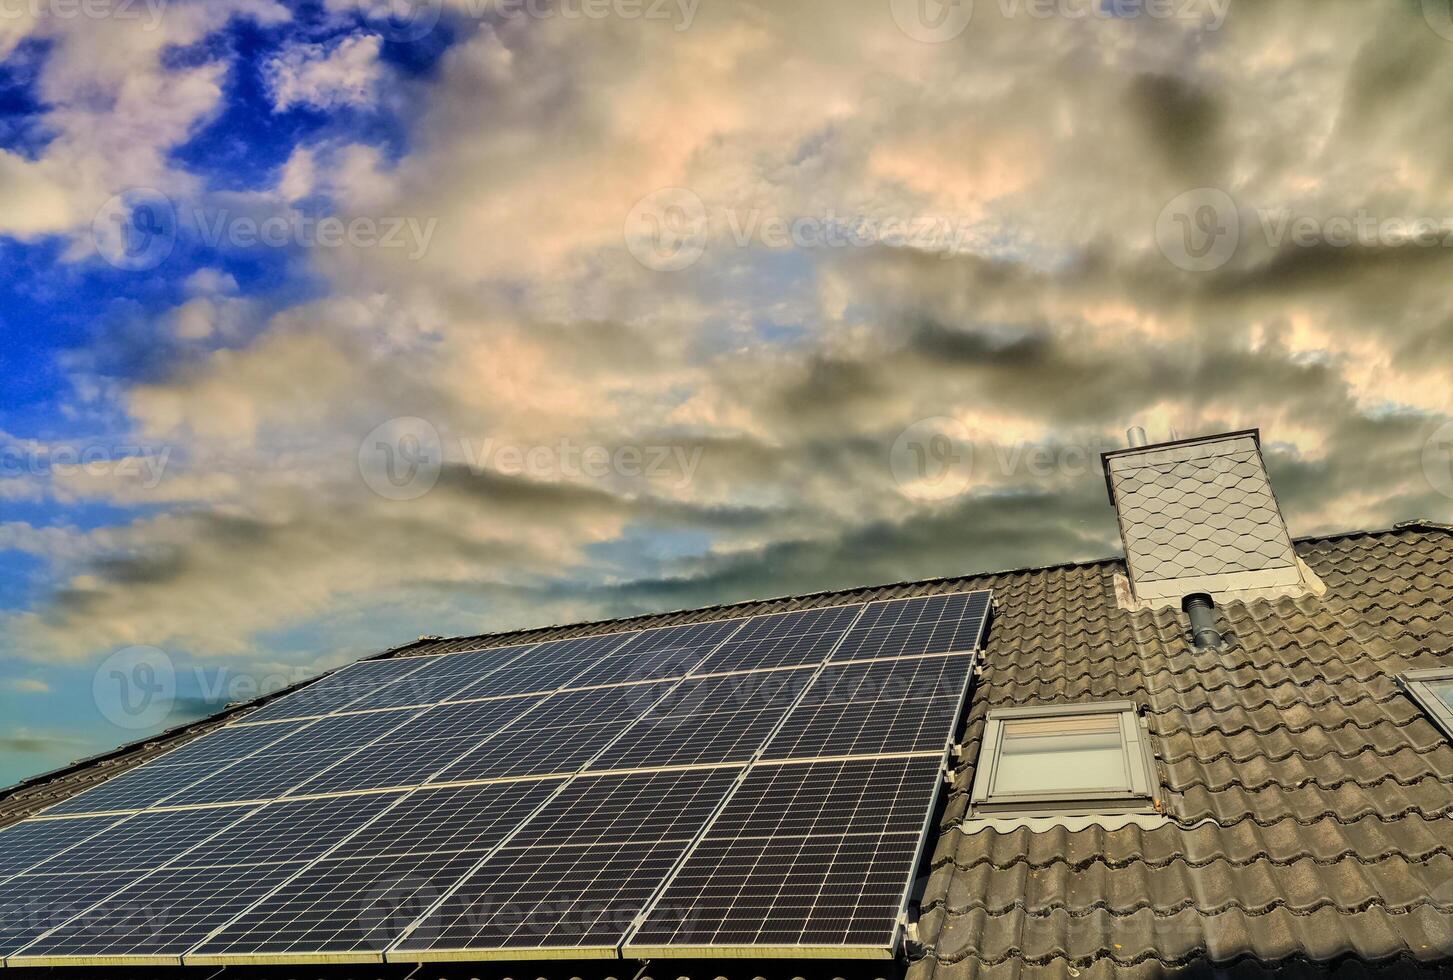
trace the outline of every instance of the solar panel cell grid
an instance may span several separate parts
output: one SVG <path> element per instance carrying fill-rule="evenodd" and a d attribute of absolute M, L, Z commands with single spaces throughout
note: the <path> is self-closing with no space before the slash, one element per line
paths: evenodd
<path fill-rule="evenodd" d="M 518 662 L 523 665 L 558 664 L 592 661 L 609 654 L 637 634 L 629 632 L 618 632 L 599 635 L 544 642 L 537 645 L 521 657 Z"/>
<path fill-rule="evenodd" d="M 461 758 L 480 743 L 480 738 L 470 737 L 451 739 L 434 739 L 420 742 L 386 741 L 359 750 L 347 759 L 346 763 L 327 770 L 293 788 L 288 795 L 295 796 L 380 789 L 413 787 L 426 782 L 433 776 Z"/>
<path fill-rule="evenodd" d="M 936 794 L 941 772 L 940 760 L 932 758 L 866 760 L 754 766 L 710 829 L 709 838 L 714 840 L 772 836 L 798 839 L 830 838 L 859 833 L 881 834 L 890 829 L 914 831 L 923 825 Z"/>
<path fill-rule="evenodd" d="M 974 592 L 896 600 L 869 604 L 863 616 L 849 633 L 833 656 L 834 660 L 862 659 L 944 652 L 971 652 L 977 649 L 990 605 L 990 592 Z"/>
<path fill-rule="evenodd" d="M 195 949 L 187 962 L 206 962 L 205 957 L 279 953 L 380 953 L 420 915 L 478 862 L 479 854 L 460 852 L 433 856 L 396 856 L 318 861 L 248 910 Z"/>
<path fill-rule="evenodd" d="M 324 771 L 348 758 L 356 750 L 347 748 L 305 753 L 254 755 L 175 794 L 168 800 L 169 804 L 190 806 L 226 802 L 269 800 L 283 795 L 316 774 Z"/>
<path fill-rule="evenodd" d="M 668 682 L 635 685 L 580 691 L 567 691 L 550 696 L 539 708 L 521 719 L 515 728 L 551 728 L 578 723 L 586 718 L 594 725 L 617 726 L 641 716 L 658 703 L 672 687 Z"/>
<path fill-rule="evenodd" d="M 463 700 L 519 694 L 546 693 L 566 685 L 574 677 L 589 667 L 591 661 L 545 661 L 534 663 L 504 667 L 478 680 L 455 695 L 457 699 Z"/>
<path fill-rule="evenodd" d="M 434 776 L 429 782 L 438 783 L 575 772 L 613 737 L 616 732 L 606 727 L 591 724 L 544 729 L 507 729 L 473 749 Z"/>
<path fill-rule="evenodd" d="M 704 841 L 687 860 L 638 932 L 630 938 L 626 951 L 630 956 L 632 947 L 686 946 L 862 946 L 886 951 L 891 947 L 903 892 L 916 863 L 919 835 L 903 833 L 808 840 L 785 838 Z"/>
<path fill-rule="evenodd" d="M 668 840 L 691 840 L 706 824 L 739 775 L 740 768 L 716 769 L 579 778 L 571 782 L 511 839 L 511 846 L 644 843 Z"/>
<path fill-rule="evenodd" d="M 941 751 L 951 738 L 973 664 L 973 654 L 828 666 L 807 691 L 764 752 L 764 758 L 773 759 L 898 752 Z"/>
<path fill-rule="evenodd" d="M 30 820 L 0 829 L 0 881 L 44 861 L 50 859 L 116 823 L 121 817 L 90 817 L 61 820 Z"/>
<path fill-rule="evenodd" d="M 46 937 L 24 949 L 16 965 L 24 965 L 25 957 L 116 957 L 163 956 L 176 958 L 303 866 L 296 864 L 241 868 L 174 868 L 161 870 L 116 893 Z"/>
<path fill-rule="evenodd" d="M 787 709 L 784 704 L 762 709 L 704 714 L 647 715 L 636 722 L 589 768 L 595 771 L 618 769 L 710 764 L 748 761 L 764 743 Z"/>
<path fill-rule="evenodd" d="M 369 697 L 369 706 L 380 707 L 433 704 L 454 697 L 489 673 L 509 663 L 528 647 L 515 646 L 430 658 L 424 661 L 424 666 Z"/>
<path fill-rule="evenodd" d="M 376 711 L 332 716 L 319 719 L 261 750 L 267 756 L 349 748 L 364 745 L 386 735 L 406 723 L 419 712 L 415 709 L 406 708 L 383 711 Z"/>
<path fill-rule="evenodd" d="M 142 809 L 174 796 L 187 786 L 216 773 L 227 764 L 207 763 L 167 766 L 145 765 L 116 776 L 45 811 L 49 815 Z"/>
<path fill-rule="evenodd" d="M 22 875 L 10 880 L 0 892 L 0 956 L 9 956 L 50 930 L 60 926 L 114 892 L 138 879 L 144 872 L 97 872 L 89 874 Z"/>
<path fill-rule="evenodd" d="M 407 960 L 409 952 L 436 950 L 529 950 L 588 947 L 609 948 L 620 942 L 636 915 L 668 874 L 685 849 L 685 842 L 588 846 L 505 848 L 493 855 L 398 946 L 393 957 Z"/>
<path fill-rule="evenodd" d="M 803 704 L 791 713 L 763 752 L 765 759 L 801 759 L 848 755 L 874 755 L 898 752 L 942 751 L 947 744 L 957 711 L 956 706 L 940 701 L 921 699 L 909 701 L 887 701 L 860 703 Z"/>
<path fill-rule="evenodd" d="M 404 801 L 358 832 L 330 856 L 336 858 L 438 853 L 467 850 L 480 855 L 494 847 L 560 785 L 559 780 L 541 780 L 462 787 L 418 790 L 408 795 Z"/>
<path fill-rule="evenodd" d="M 810 704 L 825 703 L 895 701 L 918 699 L 932 699 L 952 702 L 963 695 L 974 660 L 972 654 L 894 660 L 867 664 L 829 664 L 807 691 L 803 702 Z"/>
<path fill-rule="evenodd" d="M 257 810 L 181 859 L 186 864 L 205 864 L 210 866 L 267 864 L 306 861 L 318 857 L 400 798 L 401 793 L 276 802 Z"/>
<path fill-rule="evenodd" d="M 236 760 L 277 741 L 295 732 L 308 722 L 296 720 L 259 725 L 227 726 L 215 730 L 155 760 L 152 764 L 160 766 L 200 763 L 223 763 Z"/>
<path fill-rule="evenodd" d="M 402 658 L 353 664 L 290 694 L 281 697 L 245 718 L 247 723 L 322 715 L 338 710 L 380 690 L 400 678 L 419 670 L 426 662 L 421 658 Z"/>
<path fill-rule="evenodd" d="M 697 673 L 749 670 L 818 663 L 825 659 L 857 616 L 861 606 L 845 606 L 798 612 L 750 620 L 696 669 Z"/>
<path fill-rule="evenodd" d="M 80 843 L 36 867 L 36 873 L 89 873 L 97 871 L 148 870 L 158 868 L 217 834 L 250 812 L 249 806 L 210 809 L 149 812 L 140 813 Z"/>
<path fill-rule="evenodd" d="M 466 702 L 436 705 L 424 710 L 404 726 L 389 736 L 389 740 L 417 742 L 435 739 L 472 737 L 478 740 L 491 734 L 533 709 L 542 700 L 542 696 L 523 696 L 484 701 Z"/>

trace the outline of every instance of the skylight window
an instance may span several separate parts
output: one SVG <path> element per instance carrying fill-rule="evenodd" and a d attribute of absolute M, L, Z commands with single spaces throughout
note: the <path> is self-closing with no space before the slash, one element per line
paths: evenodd
<path fill-rule="evenodd" d="M 976 814 L 1012 812 L 1047 813 L 1118 813 L 1153 809 L 1156 785 L 1153 762 L 1133 701 L 1118 701 L 1093 704 L 1057 705 L 994 709 L 989 712 L 970 805 Z"/>
<path fill-rule="evenodd" d="M 1453 668 L 1411 670 L 1398 677 L 1399 681 L 1447 736 L 1453 737 Z"/>

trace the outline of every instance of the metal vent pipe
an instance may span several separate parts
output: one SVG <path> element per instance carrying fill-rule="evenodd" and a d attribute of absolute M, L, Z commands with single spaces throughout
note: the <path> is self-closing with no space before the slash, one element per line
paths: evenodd
<path fill-rule="evenodd" d="M 1194 646 L 1198 649 L 1216 649 L 1222 644 L 1222 635 L 1216 627 L 1216 617 L 1214 601 L 1208 593 L 1194 593 L 1183 597 L 1182 608 L 1188 614 Z"/>

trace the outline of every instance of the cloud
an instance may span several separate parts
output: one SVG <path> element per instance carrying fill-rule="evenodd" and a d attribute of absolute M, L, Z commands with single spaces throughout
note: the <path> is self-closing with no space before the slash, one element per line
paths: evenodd
<path fill-rule="evenodd" d="M 374 100 L 381 73 L 379 58 L 382 40 L 378 35 L 350 35 L 331 47 L 320 44 L 293 44 L 268 61 L 265 71 L 275 110 L 282 111 L 294 106 L 304 106 L 325 110 L 348 106 L 366 106 Z"/>
<path fill-rule="evenodd" d="M 1140 423 L 1158 437 L 1260 425 L 1282 502 L 1297 534 L 1453 513 L 1422 471 L 1422 446 L 1447 413 L 1448 253 L 1388 243 L 1300 246 L 1266 236 L 1281 213 L 1323 221 L 1359 211 L 1407 218 L 1453 214 L 1445 92 L 1453 61 L 1415 11 L 1340 3 L 1334 18 L 1308 3 L 1236 7 L 1220 33 L 1153 19 L 1037 19 L 982 5 L 962 40 L 926 46 L 898 32 L 885 6 L 806 3 L 706 7 L 685 32 L 664 24 L 555 18 L 466 23 L 431 71 L 389 93 L 407 137 L 395 152 L 331 137 L 293 147 L 272 186 L 237 205 L 266 210 L 323 194 L 344 218 L 439 220 L 424 254 L 351 244 L 305 251 L 315 291 L 269 303 L 224 269 L 195 275 L 158 323 L 189 354 L 108 392 L 137 445 L 171 449 L 163 475 L 151 487 L 110 474 L 39 475 L 30 490 L 64 502 L 104 500 L 129 509 L 96 527 L 0 526 L 0 544 L 45 559 L 50 589 L 0 622 L 11 655 L 77 661 L 127 643 L 149 643 L 211 657 L 280 663 L 377 648 L 425 632 L 466 632 L 1115 554 L 1118 538 L 1094 455 Z M 371 104 L 377 94 L 379 39 L 358 34 L 327 47 L 299 38 L 268 69 L 279 107 Z M 1241 246 L 1221 269 L 1187 273 L 1158 249 L 1155 228 L 1167 201 L 1199 186 L 1221 187 L 1241 205 Z M 954 417 L 971 433 L 973 469 L 962 494 L 940 502 L 918 498 L 892 468 L 894 442 L 921 418 Z M 169 112 L 127 102 L 116 111 L 150 137 L 126 165 L 191 194 L 191 176 L 171 173 L 160 150 L 218 105 L 216 65 L 184 70 L 194 94 Z M 626 247 L 627 216 L 661 187 L 690 188 L 705 215 L 649 214 L 664 232 L 697 236 L 701 257 L 679 272 L 650 269 Z M 395 446 L 397 461 L 438 467 L 432 488 L 407 500 L 376 492 L 359 468 L 369 432 L 399 417 L 426 420 L 438 444 Z M 822 231 L 900 226 L 906 237 L 780 245 L 756 230 L 806 220 Z M 661 449 L 669 465 L 653 474 L 618 461 Z M 586 447 L 612 461 L 593 474 L 579 464 Z M 912 240 L 916 225 L 952 233 Z M 700 459 L 686 474 L 673 452 Z"/>
<path fill-rule="evenodd" d="M 38 678 L 11 678 L 0 682 L 4 687 L 19 693 L 49 693 L 52 689 L 48 683 Z"/>

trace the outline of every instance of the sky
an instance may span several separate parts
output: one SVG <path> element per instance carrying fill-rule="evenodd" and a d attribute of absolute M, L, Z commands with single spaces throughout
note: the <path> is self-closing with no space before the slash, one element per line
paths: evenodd
<path fill-rule="evenodd" d="M 1111 556 L 1120 546 L 1097 457 L 1139 424 L 1156 440 L 1259 426 L 1270 471 L 1294 535 L 1453 518 L 1453 113 L 1453 13 L 1447 0 L 792 0 L 4 0 L 0 7 L 0 785 L 53 768 L 411 639 L 588 620 L 791 593 Z"/>

